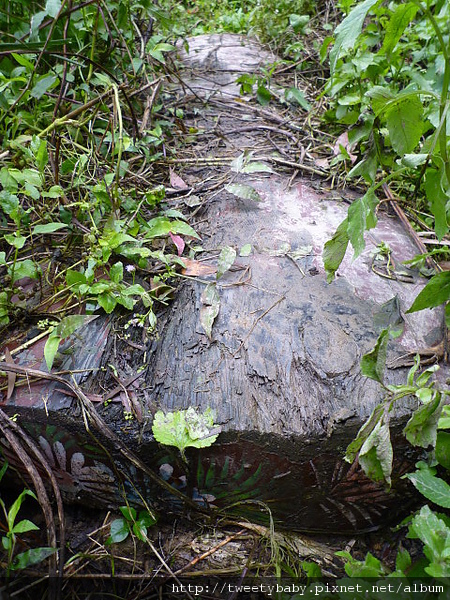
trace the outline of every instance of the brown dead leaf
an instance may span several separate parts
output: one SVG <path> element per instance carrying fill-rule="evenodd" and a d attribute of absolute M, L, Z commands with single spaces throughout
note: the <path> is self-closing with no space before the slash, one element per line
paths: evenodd
<path fill-rule="evenodd" d="M 186 183 L 180 176 L 176 174 L 174 170 L 170 168 L 169 170 L 170 176 L 170 183 L 173 188 L 180 190 L 185 190 L 189 189 L 189 187 Z"/>
<path fill-rule="evenodd" d="M 337 156 L 341 153 L 341 145 L 345 149 L 352 163 L 352 164 L 357 160 L 357 156 L 352 154 L 351 151 L 354 145 L 350 143 L 348 137 L 348 132 L 343 132 L 337 139 L 334 146 L 334 155 Z"/>
<path fill-rule="evenodd" d="M 185 269 L 181 270 L 183 274 L 189 276 L 201 276 L 212 275 L 216 274 L 217 267 L 198 261 L 186 258 L 183 258 L 183 262 L 185 265 Z"/>

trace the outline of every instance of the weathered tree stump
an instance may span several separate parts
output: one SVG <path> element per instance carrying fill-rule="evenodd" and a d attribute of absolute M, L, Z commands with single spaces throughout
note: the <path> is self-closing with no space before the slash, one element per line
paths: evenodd
<path fill-rule="evenodd" d="M 442 339 L 442 310 L 404 314 L 425 282 L 417 273 L 403 268 L 384 273 L 377 266 L 377 245 L 388 243 L 397 266 L 418 252 L 399 221 L 387 213 L 380 213 L 378 227 L 366 236 L 366 249 L 354 263 L 348 254 L 334 282 L 327 285 L 321 256 L 323 245 L 346 215 L 347 204 L 318 180 L 303 179 L 290 186 L 290 175 L 232 175 L 234 181 L 251 185 L 261 197 L 261 202 L 239 199 L 223 189 L 206 203 L 199 228 L 208 265 L 215 266 L 219 249 L 229 245 L 238 252 L 234 267 L 217 280 L 214 272 L 183 282 L 172 305 L 159 316 L 158 337 L 149 341 L 144 354 L 119 336 L 124 317 L 99 317 L 65 343 L 71 352 L 57 368 L 80 371 L 115 364 L 126 383 L 113 400 L 126 396 L 139 413 L 133 421 L 124 420 L 122 403 L 96 404 L 99 413 L 123 445 L 132 449 L 155 474 L 204 508 L 221 508 L 252 518 L 268 518 L 269 510 L 277 523 L 297 530 L 347 532 L 372 530 L 405 508 L 405 482 L 398 478 L 415 463 L 401 435 L 401 424 L 415 404 L 412 399 L 397 407 L 394 418 L 396 456 L 392 492 L 366 478 L 357 465 L 346 464 L 342 458 L 347 445 L 384 395 L 378 384 L 360 375 L 359 361 L 373 347 L 380 329 L 391 319 L 404 320 L 404 333 L 390 348 L 391 367 L 402 365 L 395 358 L 435 345 Z M 42 379 L 17 388 L 4 407 L 30 435 L 47 458 L 67 499 L 91 503 L 116 504 L 125 492 L 130 500 L 139 501 L 139 496 L 175 511 L 180 502 L 122 454 L 115 443 L 93 425 L 89 435 L 81 406 L 58 382 Z M 217 111 L 211 103 L 212 96 L 229 106 L 223 130 L 219 132 L 230 160 L 262 143 L 265 124 L 260 110 L 235 101 L 233 82 L 239 72 L 251 70 L 262 56 L 257 47 L 244 45 L 238 36 L 203 36 L 191 42 L 191 53 L 184 61 L 195 66 L 185 94 L 208 95 L 210 106 L 201 108 L 203 121 L 210 126 Z M 189 407 L 212 408 L 223 431 L 213 447 L 188 451 L 189 466 L 184 465 L 176 450 L 159 446 L 152 437 L 151 422 L 156 410 L 173 411 Z M 201 324 L 202 294 L 208 282 L 215 282 L 221 303 L 209 340 Z M 102 376 L 75 374 L 82 390 L 107 399 Z M 19 364 L 43 369 L 42 341 L 17 356 Z M 405 381 L 405 368 L 388 368 L 386 378 L 389 383 Z M 20 470 L 25 470 L 3 439 L 6 458 Z M 190 168 L 191 178 L 201 181 L 212 168 Z M 255 130 L 250 132 L 232 121 L 243 114 Z M 127 383 L 141 365 L 146 367 L 139 378 Z M 251 244 L 249 256 L 238 256 L 241 247 Z M 233 55 L 233 65 L 222 62 Z"/>

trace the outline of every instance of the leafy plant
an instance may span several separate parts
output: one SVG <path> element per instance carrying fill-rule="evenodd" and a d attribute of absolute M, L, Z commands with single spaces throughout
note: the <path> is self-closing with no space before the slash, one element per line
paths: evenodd
<path fill-rule="evenodd" d="M 348 178 L 362 178 L 370 186 L 365 195 L 350 206 L 348 215 L 325 246 L 323 258 L 330 282 L 351 243 L 355 258 L 364 250 L 364 232 L 376 226 L 376 211 L 379 201 L 375 192 L 389 179 L 397 183 L 398 192 L 430 213 L 428 222 L 432 224 L 439 241 L 448 232 L 447 205 L 450 195 L 450 164 L 447 147 L 450 131 L 447 117 L 450 88 L 450 59 L 445 35 L 450 15 L 448 3 L 433 1 L 425 3 L 417 1 L 387 5 L 376 0 L 365 0 L 354 7 L 325 42 L 321 53 L 324 59 L 329 44 L 334 43 L 330 54 L 330 77 L 326 89 L 334 104 L 324 117 L 349 127 L 348 136 L 350 144 L 359 149 L 361 159 L 348 173 Z M 438 274 L 410 310 L 418 310 L 436 305 L 433 295 L 433 287 L 448 281 Z M 448 293 L 442 292 L 440 298 L 448 299 Z"/>
<path fill-rule="evenodd" d="M 147 537 L 148 529 L 157 523 L 157 519 L 155 515 L 147 510 L 141 510 L 138 514 L 135 508 L 128 506 L 118 507 L 123 516 L 111 522 L 110 535 L 107 541 L 108 544 L 119 543 L 127 539 L 131 535 L 135 535 L 141 542 L 147 542 Z"/>
<path fill-rule="evenodd" d="M 220 432 L 220 426 L 214 424 L 214 413 L 209 407 L 201 414 L 191 406 L 187 409 L 174 412 L 169 412 L 165 414 L 160 410 L 155 414 L 152 427 L 154 438 L 161 444 L 177 447 L 180 451 L 182 457 L 186 462 L 185 449 L 189 447 L 202 448 L 211 446 L 216 440 Z"/>
<path fill-rule="evenodd" d="M 2 545 L 7 554 L 7 576 L 9 577 L 11 571 L 21 570 L 43 561 L 57 550 L 54 548 L 44 547 L 32 548 L 20 553 L 16 553 L 16 547 L 20 535 L 40 529 L 34 523 L 27 519 L 17 521 L 17 517 L 24 501 L 28 497 L 38 500 L 36 496 L 31 490 L 25 489 L 20 494 L 8 510 L 2 498 L 0 496 L 0 506 L 2 509 L 6 525 L 6 532 L 1 539 Z M 5 462 L 0 470 L 0 483 L 9 465 Z"/>

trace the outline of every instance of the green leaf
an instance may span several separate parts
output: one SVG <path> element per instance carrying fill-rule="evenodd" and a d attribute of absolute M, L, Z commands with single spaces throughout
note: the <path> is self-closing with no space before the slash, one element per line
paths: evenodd
<path fill-rule="evenodd" d="M 117 300 L 114 295 L 109 292 L 104 292 L 97 297 L 97 301 L 101 308 L 108 314 L 112 313 L 117 304 Z"/>
<path fill-rule="evenodd" d="M 394 102 L 393 105 L 388 107 L 386 115 L 386 122 L 389 132 L 390 139 L 393 149 L 400 155 L 411 153 L 417 145 L 422 134 L 423 128 L 423 105 L 418 97 L 408 97 Z"/>
<path fill-rule="evenodd" d="M 217 279 L 221 278 L 224 274 L 226 272 L 230 269 L 234 262 L 236 258 L 236 250 L 229 246 L 225 246 L 221 251 L 218 259 L 217 274 Z"/>
<path fill-rule="evenodd" d="M 31 90 L 30 95 L 34 98 L 39 99 L 50 89 L 55 86 L 56 82 L 60 79 L 55 75 L 49 75 L 43 77 L 39 79 Z"/>
<path fill-rule="evenodd" d="M 125 540 L 128 536 L 130 532 L 128 521 L 123 518 L 119 518 L 114 520 L 111 524 L 110 535 L 109 540 L 108 538 L 109 543 L 119 543 Z"/>
<path fill-rule="evenodd" d="M 442 175 L 439 171 L 431 169 L 427 169 L 425 182 L 424 186 L 427 199 L 430 205 L 431 211 L 435 219 L 435 223 L 434 228 L 439 241 L 441 240 L 448 231 L 448 227 L 446 210 L 447 204 L 450 198 L 445 192 L 442 187 Z"/>
<path fill-rule="evenodd" d="M 63 339 L 64 339 L 71 335 L 78 329 L 84 325 L 89 323 L 98 318 L 98 315 L 70 315 L 63 318 L 57 326 L 54 332 Z"/>
<path fill-rule="evenodd" d="M 185 448 L 190 447 L 201 448 L 211 446 L 216 440 L 221 429 L 214 424 L 214 415 L 211 409 L 207 409 L 203 414 L 197 412 L 194 408 L 191 407 L 186 410 L 182 410 L 165 414 L 161 410 L 155 414 L 152 428 L 155 439 L 162 444 L 176 447 L 183 452 Z"/>
<path fill-rule="evenodd" d="M 450 271 L 444 271 L 433 276 L 417 296 L 412 305 L 408 310 L 407 313 L 411 313 L 428 308 L 436 307 L 446 302 L 450 299 Z"/>
<path fill-rule="evenodd" d="M 250 200 L 258 202 L 261 201 L 261 198 L 256 190 L 251 186 L 243 184 L 230 184 L 225 186 L 225 190 L 234 195 L 242 199 L 246 200 Z"/>
<path fill-rule="evenodd" d="M 381 0 L 366 0 L 355 7 L 349 14 L 336 28 L 334 32 L 336 36 L 334 46 L 330 53 L 330 71 L 331 77 L 333 77 L 338 59 L 344 54 L 354 47 L 355 43 L 361 32 L 368 11 Z"/>
<path fill-rule="evenodd" d="M 379 54 L 383 54 L 390 55 L 399 41 L 409 23 L 413 20 L 419 7 L 413 3 L 407 3 L 397 6 L 387 23 L 386 32 L 381 50 L 380 49 Z"/>
<path fill-rule="evenodd" d="M 245 245 L 241 247 L 239 254 L 240 257 L 246 257 L 250 255 L 252 251 L 252 248 L 251 244 L 245 244 Z"/>
<path fill-rule="evenodd" d="M 44 349 L 44 355 L 47 365 L 48 371 L 51 371 L 52 366 L 61 341 L 61 337 L 54 332 L 48 337 Z"/>
<path fill-rule="evenodd" d="M 36 225 L 33 229 L 31 233 L 36 235 L 41 234 L 49 234 L 55 232 L 64 228 L 67 228 L 67 224 L 59 222 L 53 222 L 44 224 L 40 225 Z"/>
<path fill-rule="evenodd" d="M 310 20 L 310 16 L 306 15 L 290 14 L 289 17 L 289 22 L 291 26 L 296 34 L 305 32 L 305 28 Z"/>
<path fill-rule="evenodd" d="M 450 429 L 450 405 L 444 405 L 438 425 L 439 430 L 440 429 Z"/>
<path fill-rule="evenodd" d="M 136 509 L 130 506 L 123 506 L 119 507 L 119 509 L 122 514 L 127 521 L 135 521 L 137 516 L 137 513 Z"/>
<path fill-rule="evenodd" d="M 39 171 L 42 173 L 45 167 L 47 166 L 49 158 L 47 148 L 47 140 L 39 138 L 38 136 L 34 135 L 30 144 L 30 147 L 34 155 Z"/>
<path fill-rule="evenodd" d="M 354 258 L 358 257 L 364 249 L 365 245 L 364 236 L 364 232 L 376 226 L 377 220 L 375 213 L 375 209 L 378 204 L 378 200 L 372 188 L 370 188 L 363 197 L 353 202 L 348 209 L 348 225 L 347 230 L 349 239 L 354 249 Z"/>
<path fill-rule="evenodd" d="M 425 567 L 425 571 L 431 575 L 435 575 L 439 577 L 450 577 L 450 568 L 448 552 L 450 544 L 450 530 L 443 519 L 439 518 L 428 506 L 423 506 L 418 514 L 413 518 L 408 535 L 408 537 L 417 537 L 425 544 L 424 553 L 431 563 L 437 563 L 436 566 L 441 562 L 442 570 L 436 569 L 437 574 L 430 563 L 430 567 Z"/>
<path fill-rule="evenodd" d="M 443 431 L 438 431 L 437 436 L 436 442 L 435 453 L 436 459 L 440 465 L 450 471 L 450 433 Z"/>
<path fill-rule="evenodd" d="M 360 429 L 356 437 L 349 445 L 346 450 L 345 460 L 348 462 L 353 463 L 360 449 L 374 429 L 375 427 L 383 416 L 385 408 L 383 404 L 378 404 L 372 412 L 369 418 Z"/>
<path fill-rule="evenodd" d="M 401 548 L 397 553 L 396 562 L 396 571 L 401 572 L 399 573 L 405 574 L 411 566 L 411 557 L 409 553 L 406 549 Z"/>
<path fill-rule="evenodd" d="M 220 298 L 215 284 L 211 283 L 206 286 L 206 287 L 201 296 L 201 301 L 204 306 L 200 309 L 200 322 L 208 338 L 211 339 L 212 333 L 212 329 L 215 319 L 219 313 L 220 305 Z"/>
<path fill-rule="evenodd" d="M 286 101 L 300 105 L 304 110 L 309 111 L 312 107 L 306 98 L 304 92 L 297 88 L 293 87 L 285 90 L 285 97 Z"/>
<path fill-rule="evenodd" d="M 109 276 L 110 274 L 110 279 L 115 283 L 120 283 L 123 279 L 123 263 L 121 262 L 117 262 L 111 266 Z"/>
<path fill-rule="evenodd" d="M 391 476 L 393 460 L 393 452 L 388 424 L 379 421 L 360 449 L 359 461 L 362 468 L 367 476 L 375 481 L 380 481 L 385 480 L 389 485 L 391 482 Z"/>
<path fill-rule="evenodd" d="M 423 448 L 427 448 L 436 444 L 437 428 L 439 419 L 441 414 L 443 401 L 439 392 L 434 392 L 435 395 L 433 400 L 422 406 L 415 411 L 405 427 L 404 433 L 408 441 L 414 446 L 418 446 Z"/>
<path fill-rule="evenodd" d="M 268 88 L 264 85 L 258 85 L 257 90 L 256 97 L 258 102 L 263 106 L 267 105 L 272 99 L 272 94 Z"/>
<path fill-rule="evenodd" d="M 36 496 L 31 490 L 25 489 L 20 494 L 14 502 L 10 508 L 7 515 L 8 531 L 13 529 L 16 517 L 26 497 L 29 496 L 37 500 Z"/>
<path fill-rule="evenodd" d="M 46 14 L 53 18 L 56 17 L 61 8 L 61 4 L 62 4 L 61 0 L 47 0 L 46 4 L 45 9 Z"/>
<path fill-rule="evenodd" d="M 10 566 L 12 571 L 24 569 L 30 566 L 41 562 L 53 554 L 57 552 L 57 548 L 43 547 L 38 548 L 33 548 L 26 551 L 15 556 L 13 564 Z"/>
<path fill-rule="evenodd" d="M 24 519 L 14 526 L 13 530 L 13 533 L 18 534 L 25 533 L 31 531 L 35 531 L 39 530 L 39 527 L 37 526 L 32 522 L 30 520 Z"/>
<path fill-rule="evenodd" d="M 335 274 L 341 263 L 345 255 L 349 241 L 349 237 L 347 232 L 348 222 L 348 218 L 346 218 L 338 227 L 333 237 L 325 243 L 323 251 L 323 259 L 324 265 L 327 275 L 327 282 L 330 283 L 334 278 Z"/>
<path fill-rule="evenodd" d="M 25 259 L 16 263 L 14 271 L 13 283 L 23 278 L 27 277 L 33 279 L 39 278 L 41 271 L 40 267 L 33 262 L 33 261 L 29 259 Z M 12 269 L 10 266 L 8 270 L 12 276 Z"/>
<path fill-rule="evenodd" d="M 23 248 L 27 238 L 15 232 L 14 234 L 6 234 L 5 233 L 4 238 L 7 242 L 7 243 L 16 248 L 19 249 Z"/>
<path fill-rule="evenodd" d="M 369 89 L 366 95 L 371 101 L 371 107 L 376 117 L 383 113 L 387 104 L 395 98 L 395 96 L 389 87 L 385 86 L 374 86 L 370 89 Z"/>
<path fill-rule="evenodd" d="M 428 467 L 424 467 L 412 473 L 405 474 L 406 476 L 413 484 L 420 493 L 433 503 L 445 508 L 450 508 L 450 487 L 446 482 L 435 475 L 432 469 Z"/>
<path fill-rule="evenodd" d="M 387 346 L 389 339 L 389 329 L 384 329 L 378 337 L 375 347 L 368 353 L 363 356 L 361 360 L 361 371 L 363 375 L 381 383 L 383 383 L 383 378 L 386 362 L 387 350 Z"/>

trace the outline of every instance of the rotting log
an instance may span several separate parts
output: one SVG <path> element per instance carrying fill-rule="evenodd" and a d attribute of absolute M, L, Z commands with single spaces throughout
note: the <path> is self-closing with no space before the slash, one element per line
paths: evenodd
<path fill-rule="evenodd" d="M 260 194 L 261 202 L 238 199 L 222 189 L 203 214 L 202 235 L 208 274 L 183 282 L 172 305 L 159 316 L 158 335 L 145 343 L 144 351 L 122 334 L 126 316 L 99 317 L 65 341 L 57 368 L 71 386 L 54 378 L 25 376 L 10 383 L 14 393 L 4 393 L 3 408 L 30 435 L 52 469 L 65 500 L 115 507 L 124 501 L 146 502 L 165 512 L 182 510 L 183 500 L 206 511 L 221 510 L 259 520 L 268 520 L 269 511 L 276 523 L 300 531 L 360 532 L 378 528 L 406 508 L 411 489 L 401 475 L 413 466 L 416 458 L 401 434 L 402 424 L 416 403 L 406 399 L 393 414 L 395 457 L 392 493 L 365 478 L 358 466 L 345 463 L 342 457 L 349 442 L 383 396 L 380 386 L 360 374 L 359 361 L 373 346 L 382 326 L 403 321 L 404 333 L 389 349 L 388 383 L 403 383 L 406 371 L 402 357 L 437 345 L 442 339 L 443 312 L 439 309 L 410 315 L 404 313 L 425 282 L 417 273 L 401 267 L 401 262 L 413 257 L 417 250 L 398 220 L 380 213 L 378 226 L 366 236 L 366 249 L 355 262 L 347 255 L 334 282 L 327 285 L 321 257 L 323 246 L 346 215 L 346 205 L 325 190 L 317 192 L 305 179 L 290 187 L 288 177 L 275 174 L 244 179 Z M 187 451 L 189 465 L 184 464 L 176 450 L 158 445 L 152 437 L 151 422 L 156 410 L 170 411 L 189 407 L 212 408 L 223 431 L 213 447 Z M 221 306 L 209 339 L 201 325 L 202 295 L 206 284 L 215 282 Z M 217 280 L 215 272 L 218 250 L 226 245 L 237 250 L 250 243 L 250 255 L 238 257 L 231 270 Z M 16 364 L 44 371 L 43 338 L 13 357 Z M 196 64 L 190 88 L 200 94 L 198 70 L 216 69 L 219 52 L 207 52 L 209 65 Z M 395 268 L 387 269 L 376 250 L 381 241 L 389 245 Z M 233 94 L 233 73 L 243 71 L 234 66 L 219 83 L 221 93 Z M 22 472 L 21 464 L 3 435 L 1 441 L 6 458 Z M 234 159 L 245 147 L 245 140 L 236 141 Z M 214 44 L 231 43 L 229 36 L 215 36 Z M 113 367 L 120 374 L 120 385 L 109 376 Z M 448 370 L 444 365 L 439 376 L 446 378 Z M 214 92 L 207 73 L 208 94 Z M 135 417 L 131 420 L 124 418 L 124 410 Z M 46 470 L 36 464 L 44 478 Z"/>

